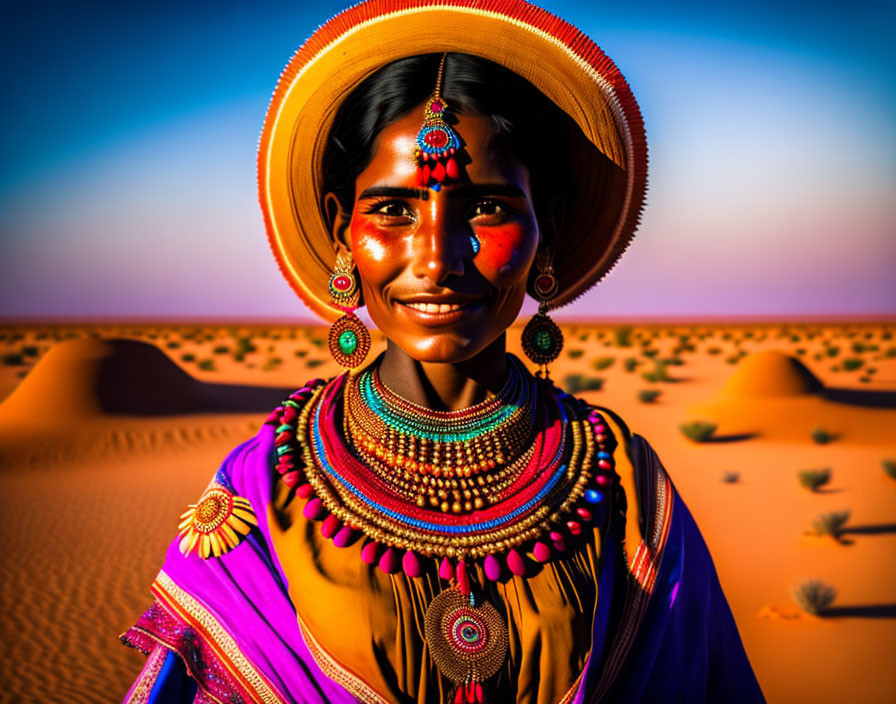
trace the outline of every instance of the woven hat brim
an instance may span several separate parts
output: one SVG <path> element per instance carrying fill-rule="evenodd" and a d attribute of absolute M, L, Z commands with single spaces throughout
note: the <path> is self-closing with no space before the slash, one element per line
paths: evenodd
<path fill-rule="evenodd" d="M 373 0 L 350 8 L 323 25 L 296 53 L 282 73 L 265 120 L 258 153 L 259 195 L 271 247 L 284 276 L 311 310 L 330 321 L 343 313 L 331 303 L 327 288 L 336 255 L 322 210 L 322 161 L 328 135 L 340 103 L 366 77 L 388 63 L 407 56 L 446 52 L 468 53 L 494 61 L 528 80 L 574 120 L 582 132 L 563 157 L 575 185 L 553 262 L 561 288 L 551 307 L 559 307 L 580 296 L 607 273 L 628 245 L 636 229 L 646 190 L 647 154 L 643 124 L 637 104 L 619 70 L 594 42 L 570 24 L 539 8 L 519 0 L 443 0 L 439 2 Z"/>

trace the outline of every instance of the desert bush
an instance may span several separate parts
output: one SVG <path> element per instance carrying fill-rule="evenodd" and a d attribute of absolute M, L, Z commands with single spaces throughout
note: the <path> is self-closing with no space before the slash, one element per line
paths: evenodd
<path fill-rule="evenodd" d="M 25 364 L 25 361 L 23 357 L 20 353 L 7 353 L 2 356 L 2 361 L 3 365 L 8 366 L 15 366 Z"/>
<path fill-rule="evenodd" d="M 320 366 L 324 364 L 324 360 L 320 359 L 311 358 L 306 360 L 306 368 L 315 368 Z"/>
<path fill-rule="evenodd" d="M 737 483 L 740 477 L 740 473 L 736 472 L 727 471 L 722 474 L 722 481 L 725 483 Z"/>
<path fill-rule="evenodd" d="M 238 354 L 244 356 L 249 353 L 257 351 L 257 347 L 253 343 L 251 337 L 239 337 L 236 342 L 235 355 Z"/>
<path fill-rule="evenodd" d="M 227 354 L 230 352 L 230 348 L 225 345 L 218 345 L 213 348 L 212 352 L 219 355 L 223 354 Z"/>
<path fill-rule="evenodd" d="M 631 344 L 631 337 L 633 329 L 630 325 L 623 325 L 615 328 L 613 332 L 615 343 L 617 347 L 629 347 Z"/>
<path fill-rule="evenodd" d="M 563 384 L 563 388 L 568 392 L 573 394 L 583 391 L 592 391 L 599 390 L 603 387 L 604 379 L 596 377 L 590 377 L 579 374 L 570 374 L 564 377 Z"/>
<path fill-rule="evenodd" d="M 215 368 L 214 360 L 210 358 L 206 358 L 201 360 L 197 363 L 197 367 L 201 370 L 206 371 L 213 371 Z"/>
<path fill-rule="evenodd" d="M 864 363 L 864 360 L 856 358 L 844 358 L 841 363 L 844 370 L 849 371 L 853 371 L 862 367 Z"/>
<path fill-rule="evenodd" d="M 893 347 L 886 348 L 888 349 L 884 352 L 884 357 L 887 358 L 896 358 L 896 346 L 893 346 Z"/>
<path fill-rule="evenodd" d="M 615 361 L 615 357 L 609 356 L 604 356 L 593 360 L 591 365 L 596 371 L 600 371 L 612 366 Z"/>
<path fill-rule="evenodd" d="M 670 366 L 681 366 L 685 364 L 684 360 L 676 356 L 665 358 L 661 360 L 663 364 Z"/>
<path fill-rule="evenodd" d="M 194 362 L 196 359 L 196 355 L 192 353 L 186 353 L 181 356 L 181 360 L 184 362 Z"/>
<path fill-rule="evenodd" d="M 584 354 L 585 350 L 580 348 L 574 348 L 568 350 L 567 355 L 572 359 L 576 359 L 581 358 Z"/>
<path fill-rule="evenodd" d="M 737 355 L 730 356 L 725 359 L 726 363 L 731 364 L 737 364 L 741 360 L 744 355 L 742 354 L 735 354 Z"/>
<path fill-rule="evenodd" d="M 624 370 L 627 372 L 633 372 L 635 368 L 636 368 L 638 364 L 638 359 L 629 357 L 625 359 L 623 363 Z"/>
<path fill-rule="evenodd" d="M 832 604 L 836 597 L 836 589 L 819 580 L 809 580 L 799 585 L 793 589 L 792 595 L 795 602 L 803 611 L 813 615 L 820 615 Z"/>
<path fill-rule="evenodd" d="M 708 441 L 713 435 L 717 428 L 717 424 L 706 421 L 690 421 L 679 425 L 679 428 L 684 435 L 692 441 L 700 443 Z"/>
<path fill-rule="evenodd" d="M 710 347 L 706 350 L 709 355 L 714 355 L 714 356 L 722 353 L 722 348 L 715 346 L 711 347 Z"/>
<path fill-rule="evenodd" d="M 829 535 L 835 538 L 839 538 L 842 531 L 850 516 L 850 510 L 844 510 L 825 513 L 820 515 L 813 520 L 812 525 L 814 532 L 818 535 Z"/>
<path fill-rule="evenodd" d="M 820 469 L 809 469 L 799 471 L 797 475 L 800 484 L 811 491 L 816 491 L 822 486 L 828 483 L 831 477 L 831 468 L 822 468 Z"/>
<path fill-rule="evenodd" d="M 816 444 L 826 444 L 832 441 L 835 436 L 831 433 L 820 426 L 815 426 L 810 432 L 810 436 Z"/>
<path fill-rule="evenodd" d="M 830 357 L 836 357 L 840 350 L 839 346 L 832 346 L 825 347 L 825 353 Z"/>
<path fill-rule="evenodd" d="M 318 348 L 322 348 L 325 345 L 326 341 L 324 338 L 314 337 L 309 337 L 309 343 Z"/>
<path fill-rule="evenodd" d="M 24 357 L 36 357 L 39 353 L 39 347 L 32 345 L 27 345 L 22 347 L 21 352 Z"/>
<path fill-rule="evenodd" d="M 657 398 L 662 394 L 661 390 L 655 389 L 643 389 L 638 391 L 638 400 L 644 403 L 651 403 L 655 402 Z"/>
<path fill-rule="evenodd" d="M 654 369 L 642 373 L 642 377 L 647 381 L 652 382 L 671 381 L 666 365 L 662 361 L 655 361 Z"/>
<path fill-rule="evenodd" d="M 299 358 L 302 358 L 307 356 L 308 352 L 307 350 L 303 349 L 299 349 L 294 352 L 294 355 Z"/>
<path fill-rule="evenodd" d="M 271 371 L 279 367 L 283 362 L 282 358 L 276 357 L 271 357 L 266 360 L 262 367 L 262 371 Z"/>
<path fill-rule="evenodd" d="M 797 348 L 795 351 L 797 355 L 804 356 L 807 352 L 806 348 Z"/>
<path fill-rule="evenodd" d="M 181 343 L 177 341 L 170 341 L 166 343 L 166 348 L 171 349 L 176 349 L 180 347 Z"/>
<path fill-rule="evenodd" d="M 880 462 L 885 473 L 892 479 L 896 479 L 896 459 L 885 459 Z"/>
<path fill-rule="evenodd" d="M 876 374 L 878 370 L 874 367 L 869 367 L 865 369 L 865 374 L 872 375 Z"/>

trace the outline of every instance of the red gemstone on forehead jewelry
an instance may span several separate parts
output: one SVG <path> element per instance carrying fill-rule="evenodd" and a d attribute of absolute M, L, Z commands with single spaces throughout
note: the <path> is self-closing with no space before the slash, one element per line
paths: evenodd
<path fill-rule="evenodd" d="M 430 106 L 430 110 L 435 113 L 440 113 L 443 109 L 443 104 L 439 101 L 433 101 Z"/>
<path fill-rule="evenodd" d="M 445 147 L 448 143 L 448 136 L 443 130 L 434 130 L 427 133 L 424 137 L 424 142 L 429 146 L 436 148 Z"/>
<path fill-rule="evenodd" d="M 351 279 L 347 276 L 337 276 L 333 281 L 333 286 L 336 290 L 341 291 L 348 291 L 351 287 Z"/>

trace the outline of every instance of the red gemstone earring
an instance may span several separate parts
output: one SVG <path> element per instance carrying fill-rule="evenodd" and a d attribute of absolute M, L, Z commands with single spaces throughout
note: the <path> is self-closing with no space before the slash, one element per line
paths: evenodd
<path fill-rule="evenodd" d="M 331 325 L 328 337 L 329 351 L 338 364 L 347 369 L 353 369 L 361 365 L 369 352 L 371 341 L 369 332 L 364 324 L 355 314 L 360 296 L 360 289 L 354 271 L 354 265 L 350 254 L 339 252 L 333 272 L 330 278 L 328 287 L 330 295 L 335 305 L 345 313 Z"/>
<path fill-rule="evenodd" d="M 525 327 L 521 338 L 524 354 L 539 367 L 537 375 L 545 378 L 549 376 L 548 364 L 558 357 L 563 347 L 563 335 L 561 329 L 547 314 L 550 302 L 559 290 L 559 284 L 552 265 L 549 261 L 544 268 L 539 270 L 533 283 L 534 296 L 539 302 L 539 312 L 532 317 Z"/>

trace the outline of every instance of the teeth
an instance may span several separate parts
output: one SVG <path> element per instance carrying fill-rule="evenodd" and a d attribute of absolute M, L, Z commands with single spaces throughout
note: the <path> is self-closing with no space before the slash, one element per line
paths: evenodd
<path fill-rule="evenodd" d="M 446 313 L 460 310 L 463 306 L 460 304 L 444 304 L 408 302 L 405 305 L 421 312 L 433 314 L 440 313 Z"/>

